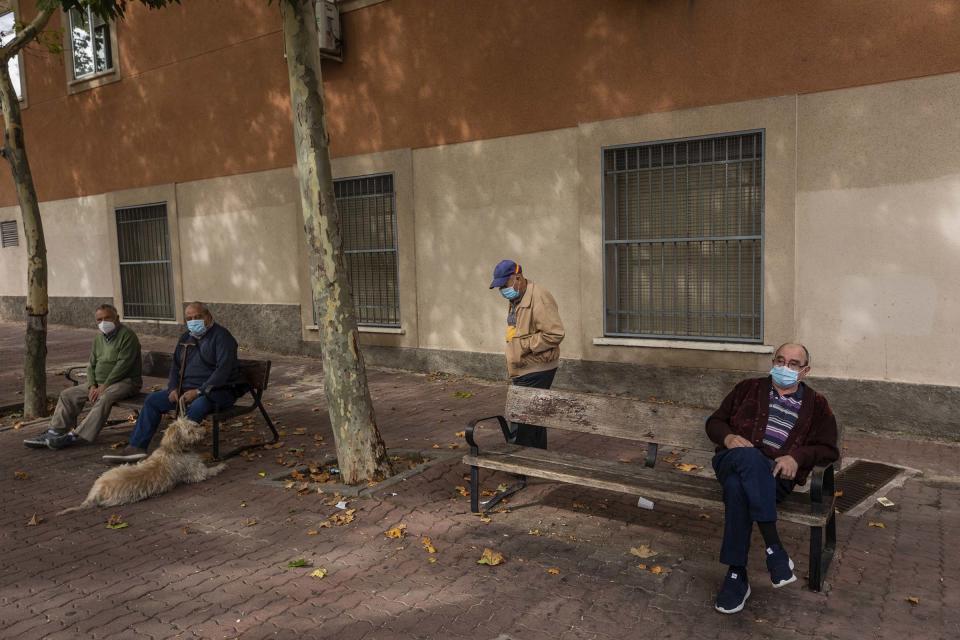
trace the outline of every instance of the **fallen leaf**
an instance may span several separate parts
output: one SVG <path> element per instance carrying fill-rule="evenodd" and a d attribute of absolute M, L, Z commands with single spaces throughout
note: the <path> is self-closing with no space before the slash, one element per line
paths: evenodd
<path fill-rule="evenodd" d="M 328 573 L 326 569 L 323 568 L 319 568 L 311 572 L 310 576 L 320 579 L 324 578 Z"/>
<path fill-rule="evenodd" d="M 432 564 L 437 562 L 437 558 L 433 556 L 429 556 L 431 557 L 428 557 L 428 562 Z"/>
<path fill-rule="evenodd" d="M 468 391 L 457 391 L 453 393 L 454 397 L 461 399 L 467 399 L 472 398 L 474 394 Z"/>
<path fill-rule="evenodd" d="M 482 514 L 481 514 L 479 518 L 481 522 L 488 523 L 492 522 L 492 520 L 489 516 Z"/>
<path fill-rule="evenodd" d="M 679 470 L 685 472 L 691 472 L 701 468 L 700 466 L 690 463 L 679 463 L 674 466 Z"/>
<path fill-rule="evenodd" d="M 548 568 L 546 573 L 553 575 L 559 575 L 561 571 L 557 568 Z"/>
<path fill-rule="evenodd" d="M 126 528 L 130 525 L 123 521 L 121 515 L 117 514 L 112 514 L 109 518 L 106 524 L 106 528 L 115 530 L 120 529 Z"/>
<path fill-rule="evenodd" d="M 462 496 L 469 496 L 469 492 L 466 487 L 462 486 L 463 485 L 459 485 L 455 487 L 457 492 Z"/>
<path fill-rule="evenodd" d="M 834 497 L 842 497 L 844 494 L 843 490 L 838 490 L 834 491 Z"/>
<path fill-rule="evenodd" d="M 259 471 L 257 475 L 262 478 L 266 477 L 267 473 L 263 471 Z"/>
<path fill-rule="evenodd" d="M 915 606 L 918 605 L 920 601 L 918 597 L 914 597 L 912 596 L 906 598 L 906 601 Z"/>
<path fill-rule="evenodd" d="M 640 546 L 631 548 L 630 553 L 635 556 L 645 559 L 658 555 L 658 552 L 653 550 L 646 544 L 641 544 Z"/>
<path fill-rule="evenodd" d="M 183 526 L 185 527 L 182 527 L 181 531 L 183 535 L 188 535 L 192 532 L 191 531 L 188 526 Z"/>
<path fill-rule="evenodd" d="M 432 545 L 432 540 L 428 537 L 424 537 L 421 539 L 421 543 L 426 552 L 430 554 L 434 554 L 437 553 L 437 549 Z"/>
<path fill-rule="evenodd" d="M 711 515 L 702 513 L 697 516 L 701 519 L 705 520 L 709 520 Z"/>
<path fill-rule="evenodd" d="M 542 535 L 539 529 L 531 529 L 528 531 L 528 535 L 536 536 L 540 536 Z"/>
<path fill-rule="evenodd" d="M 250 518 L 252 519 L 249 519 L 244 522 L 244 526 L 250 527 L 255 525 L 259 522 L 254 518 Z"/>
<path fill-rule="evenodd" d="M 331 515 L 329 521 L 338 526 L 342 526 L 351 523 L 354 519 L 354 514 L 357 509 L 350 509 Z"/>
<path fill-rule="evenodd" d="M 497 486 L 497 491 L 499 492 L 503 492 L 507 491 L 508 487 L 508 485 L 504 483 L 502 483 Z"/>
<path fill-rule="evenodd" d="M 295 428 L 293 432 L 295 436 L 296 435 L 305 435 L 306 433 L 306 428 Z"/>
<path fill-rule="evenodd" d="M 310 536 L 314 536 L 319 534 L 319 531 L 315 529 L 312 529 L 307 531 L 307 535 Z"/>
<path fill-rule="evenodd" d="M 384 532 L 384 534 L 387 538 L 394 539 L 401 539 L 405 536 L 406 524 L 401 523 L 391 528 Z"/>
<path fill-rule="evenodd" d="M 485 548 L 480 559 L 477 562 L 477 564 L 482 564 L 491 566 L 495 566 L 503 563 L 505 559 L 501 552 L 496 552 L 489 548 Z"/>
<path fill-rule="evenodd" d="M 650 570 L 650 572 L 656 575 L 663 575 L 667 574 L 671 571 L 665 568 L 658 565 L 654 565 Z"/>
<path fill-rule="evenodd" d="M 496 493 L 496 492 L 492 490 L 486 489 L 482 490 L 481 491 L 481 497 L 491 497 L 497 494 Z"/>
<path fill-rule="evenodd" d="M 31 519 L 27 522 L 27 526 L 37 526 L 45 520 L 34 513 Z"/>
<path fill-rule="evenodd" d="M 245 501 L 241 501 L 240 506 L 242 508 L 243 508 L 247 507 L 247 503 Z"/>
<path fill-rule="evenodd" d="M 292 560 L 287 563 L 287 568 L 299 568 L 310 567 L 311 563 L 305 559 L 298 559 Z"/>
<path fill-rule="evenodd" d="M 455 433 L 455 437 L 465 438 L 465 431 L 460 431 Z"/>
<path fill-rule="evenodd" d="M 643 563 L 641 563 L 637 565 L 637 568 L 643 570 L 647 570 L 647 565 Z"/>
<path fill-rule="evenodd" d="M 110 445 L 110 448 L 116 450 L 122 449 L 125 445 L 125 443 L 121 441 L 122 442 L 117 442 Z"/>
<path fill-rule="evenodd" d="M 438 444 L 434 443 L 432 446 L 433 449 L 439 449 L 442 447 Z"/>
<path fill-rule="evenodd" d="M 885 528 L 885 524 L 881 522 L 876 522 L 870 521 L 868 524 L 869 527 L 879 528 L 883 529 Z"/>
<path fill-rule="evenodd" d="M 29 478 L 29 474 L 27 472 L 23 471 L 14 471 L 14 475 L 15 479 L 20 480 L 26 480 Z"/>

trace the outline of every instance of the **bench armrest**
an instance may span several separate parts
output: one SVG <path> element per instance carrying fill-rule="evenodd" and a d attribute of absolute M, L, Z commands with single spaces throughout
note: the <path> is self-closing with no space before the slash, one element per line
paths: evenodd
<path fill-rule="evenodd" d="M 80 383 L 76 372 L 85 372 L 88 365 L 82 365 L 69 368 L 63 373 L 66 379 L 73 383 L 74 386 L 78 386 Z M 85 373 L 84 373 L 83 377 L 85 377 Z"/>
<path fill-rule="evenodd" d="M 471 454 L 476 455 L 479 450 L 474 438 L 474 432 L 479 423 L 490 420 L 497 420 L 504 436 L 506 442 L 511 442 L 512 435 L 509 428 L 509 425 L 505 417 L 501 415 L 473 419 L 467 425 L 465 432 L 465 439 L 471 450 Z"/>
<path fill-rule="evenodd" d="M 827 500 L 833 500 L 835 493 L 835 464 L 831 463 L 826 465 L 816 465 L 811 472 L 811 480 L 810 497 L 812 503 L 823 503 Z"/>

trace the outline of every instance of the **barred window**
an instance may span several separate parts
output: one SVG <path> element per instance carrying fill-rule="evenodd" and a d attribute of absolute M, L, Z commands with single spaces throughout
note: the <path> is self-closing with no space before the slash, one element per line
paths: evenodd
<path fill-rule="evenodd" d="M 166 203 L 116 209 L 116 217 L 123 314 L 125 318 L 175 320 L 175 310 L 172 279 L 172 265 Z"/>
<path fill-rule="evenodd" d="M 364 326 L 400 327 L 398 269 L 398 256 L 393 174 L 385 174 L 336 180 L 334 184 L 335 195 L 338 208 L 346 262 L 349 273 L 357 323 Z"/>
<path fill-rule="evenodd" d="M 69 31 L 70 37 L 74 79 L 79 79 L 112 70 L 114 66 L 111 35 L 111 24 L 100 17 L 89 7 L 69 9 Z"/>
<path fill-rule="evenodd" d="M 762 336 L 763 131 L 742 133 L 604 149 L 603 154 L 604 193 L 603 198 L 604 225 L 605 335 L 616 336 L 711 340 L 733 342 L 761 342 Z"/>
<path fill-rule="evenodd" d="M 19 245 L 17 221 L 15 220 L 0 221 L 0 244 L 3 248 L 10 247 L 14 247 Z"/>

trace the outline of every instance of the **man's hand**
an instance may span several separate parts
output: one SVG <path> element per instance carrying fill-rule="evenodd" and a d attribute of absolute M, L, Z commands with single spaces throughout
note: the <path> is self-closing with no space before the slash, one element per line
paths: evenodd
<path fill-rule="evenodd" d="M 178 400 L 178 393 L 176 389 L 172 389 L 169 393 L 168 396 L 168 400 L 172 403 L 176 404 Z"/>
<path fill-rule="evenodd" d="M 783 478 L 788 479 L 793 479 L 796 475 L 798 468 L 798 463 L 791 455 L 785 455 L 775 459 L 775 465 L 772 472 L 775 477 L 779 475 Z"/>
<path fill-rule="evenodd" d="M 89 386 L 88 395 L 88 400 L 92 403 L 96 402 L 100 396 L 102 392 L 100 387 L 96 385 Z"/>
<path fill-rule="evenodd" d="M 728 449 L 747 447 L 753 447 L 753 444 L 748 440 L 736 434 L 729 434 L 724 439 L 723 444 Z"/>
<path fill-rule="evenodd" d="M 197 398 L 199 394 L 199 390 L 195 389 L 187 390 L 183 395 L 183 399 L 186 404 L 190 404 L 192 402 Z"/>

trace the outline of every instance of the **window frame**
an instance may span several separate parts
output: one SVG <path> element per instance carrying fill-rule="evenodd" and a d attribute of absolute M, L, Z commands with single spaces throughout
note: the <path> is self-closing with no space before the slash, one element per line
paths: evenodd
<path fill-rule="evenodd" d="M 109 28 L 110 54 L 110 68 L 102 71 L 76 77 L 72 30 L 72 20 L 71 11 L 61 9 L 61 23 L 63 27 L 63 46 L 65 54 L 65 66 L 67 77 L 67 87 L 69 95 L 121 80 L 118 48 L 117 22 L 112 20 L 105 21 Z M 90 7 L 85 7 L 88 18 L 92 23 Z"/>
<path fill-rule="evenodd" d="M 765 229 L 766 215 L 766 164 L 767 156 L 765 127 L 689 136 L 601 146 L 599 155 L 600 179 L 601 267 L 603 339 L 619 340 L 626 339 L 653 340 L 678 343 L 683 342 L 742 345 L 763 345 L 765 326 L 765 278 L 766 268 L 765 259 L 766 237 Z M 606 152 L 613 150 L 652 147 L 754 134 L 759 136 L 760 158 L 758 191 L 759 195 L 759 256 L 758 329 L 757 336 L 749 338 L 711 335 L 705 336 L 658 333 L 631 333 L 620 331 L 613 331 L 609 325 L 609 308 L 607 259 L 607 205 Z"/>
<path fill-rule="evenodd" d="M 176 258 L 173 247 L 173 233 L 170 208 L 166 201 L 159 201 L 139 204 L 132 204 L 113 207 L 113 225 L 116 231 L 114 242 L 118 278 L 117 283 L 120 290 L 120 307 L 121 315 L 126 319 L 137 321 L 170 322 L 177 322 L 179 309 L 176 280 Z M 134 261 L 123 262 L 120 250 L 120 240 L 119 225 L 123 224 L 120 220 L 120 215 L 122 211 L 147 209 L 152 207 L 162 207 L 164 212 L 164 219 L 166 230 L 165 239 L 167 260 L 167 281 L 170 310 L 170 315 L 166 317 L 146 316 L 128 313 L 127 305 L 131 304 L 128 300 L 127 292 L 124 287 L 123 272 L 122 267 L 126 264 L 132 264 Z"/>
<path fill-rule="evenodd" d="M 351 295 L 358 328 L 362 330 L 382 330 L 386 332 L 394 332 L 402 328 L 402 311 L 400 281 L 400 251 L 399 228 L 396 192 L 396 176 L 394 171 L 385 171 L 375 173 L 340 177 L 333 180 L 335 189 L 337 183 L 341 183 L 353 181 L 389 177 L 391 182 L 390 198 L 393 233 L 394 281 L 396 296 L 396 322 L 363 322 L 357 313 L 356 284 L 351 280 Z M 364 253 L 364 250 L 346 250 L 346 239 L 343 221 L 344 217 L 338 202 L 338 211 L 340 215 L 340 233 L 344 247 L 343 251 L 345 258 L 349 255 L 355 253 Z M 311 290 L 311 295 L 313 326 L 317 326 L 317 306 Z M 349 272 L 349 263 L 346 264 Z"/>

